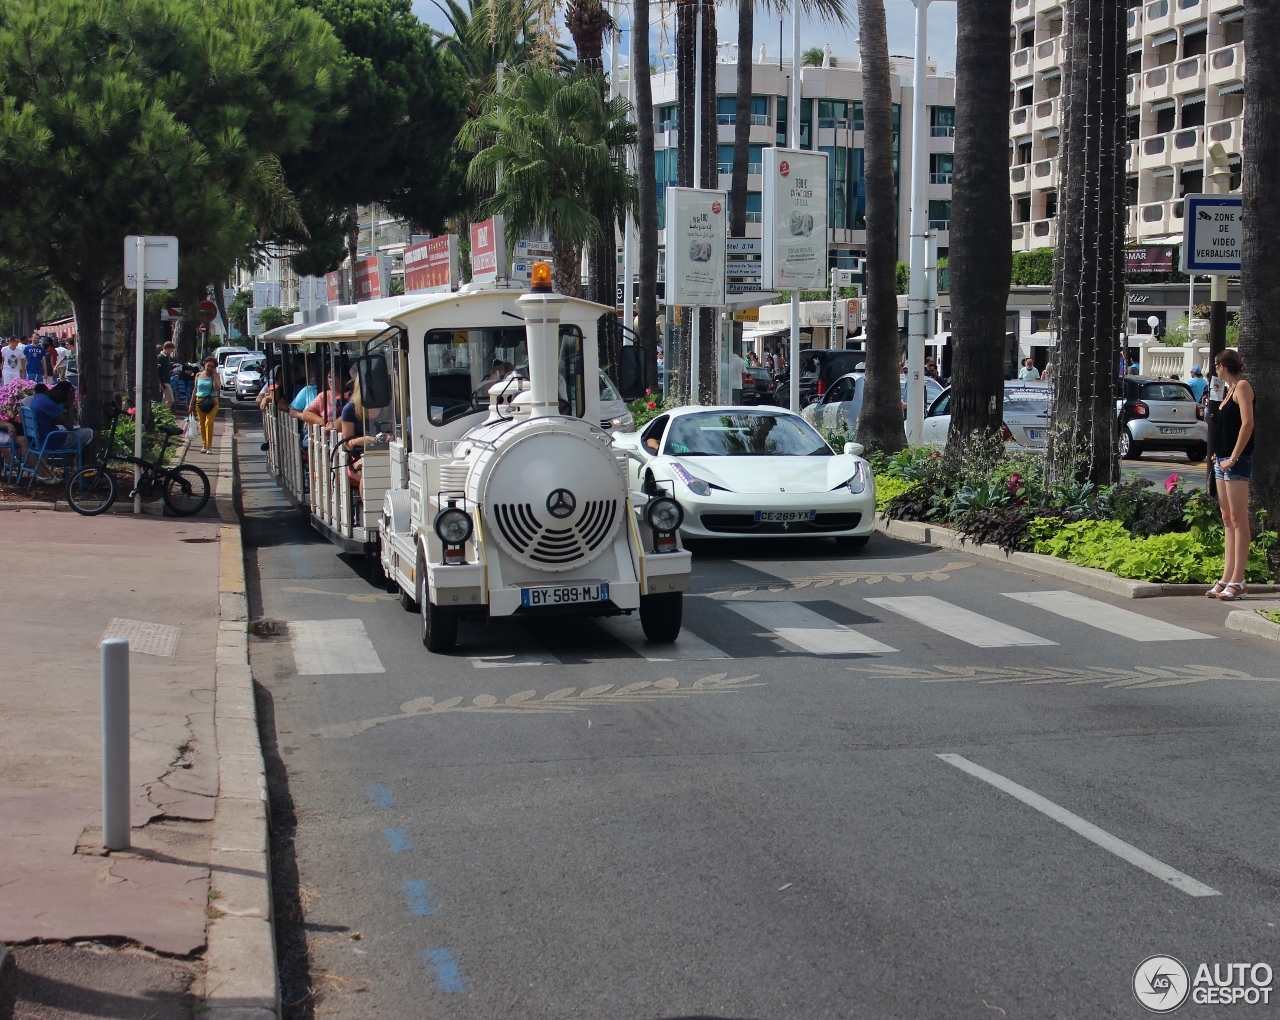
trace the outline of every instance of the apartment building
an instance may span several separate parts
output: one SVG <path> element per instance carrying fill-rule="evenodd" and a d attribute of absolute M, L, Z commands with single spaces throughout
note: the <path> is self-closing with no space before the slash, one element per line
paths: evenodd
<path fill-rule="evenodd" d="M 800 68 L 800 147 L 828 153 L 829 227 L 829 262 L 833 268 L 865 253 L 865 192 L 863 168 L 863 92 L 859 62 L 835 57 L 830 66 Z M 793 72 L 791 61 L 757 57 L 752 66 L 753 87 L 747 208 L 747 236 L 760 238 L 762 201 L 761 154 L 764 147 L 791 143 L 788 122 Z M 931 125 L 927 137 L 930 165 L 929 224 L 937 230 L 940 255 L 945 255 L 949 245 L 952 164 L 954 145 L 954 76 L 939 74 L 931 63 L 926 80 L 926 106 Z M 895 57 L 892 84 L 895 177 L 897 181 L 899 259 L 908 259 L 910 227 L 908 203 L 912 153 L 912 59 Z M 677 184 L 677 152 L 681 141 L 677 113 L 676 73 L 672 70 L 655 75 L 652 80 L 655 123 L 655 167 L 658 193 L 660 245 L 664 245 L 664 189 Z M 736 113 L 736 59 L 721 60 L 717 66 L 719 188 L 730 190 Z"/>
<path fill-rule="evenodd" d="M 1127 238 L 1132 243 L 1156 244 L 1181 242 L 1184 194 L 1202 192 L 1206 185 L 1205 162 L 1209 144 L 1220 141 L 1229 152 L 1233 170 L 1232 190 L 1240 188 L 1245 57 L 1243 44 L 1244 12 L 1241 0 L 1128 0 L 1128 211 Z M 1060 0 L 1013 0 L 1011 38 L 1010 178 L 1015 252 L 1055 245 L 1063 49 L 1063 8 Z"/>

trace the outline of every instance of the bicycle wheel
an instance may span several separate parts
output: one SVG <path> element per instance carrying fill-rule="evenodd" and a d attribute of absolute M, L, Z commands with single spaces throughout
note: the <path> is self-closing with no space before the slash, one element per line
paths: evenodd
<path fill-rule="evenodd" d="M 114 478 L 109 471 L 94 465 L 90 465 L 81 468 L 72 474 L 67 481 L 66 492 L 68 503 L 78 513 L 88 516 L 98 515 L 109 509 L 116 497 L 116 487 Z"/>
<path fill-rule="evenodd" d="M 208 502 L 210 495 L 210 483 L 204 472 L 193 465 L 183 465 L 166 472 L 162 496 L 165 504 L 172 514 L 179 516 L 189 516 L 200 512 Z"/>

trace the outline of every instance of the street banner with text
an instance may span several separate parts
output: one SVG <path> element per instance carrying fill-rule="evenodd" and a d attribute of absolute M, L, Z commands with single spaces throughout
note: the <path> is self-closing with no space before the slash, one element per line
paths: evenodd
<path fill-rule="evenodd" d="M 506 276 L 507 263 L 503 217 L 497 216 L 471 225 L 470 230 L 471 251 L 470 256 L 473 282 L 495 281 Z"/>
<path fill-rule="evenodd" d="M 714 307 L 725 305 L 725 273 L 727 230 L 727 193 L 722 191 L 685 188 L 669 188 L 665 191 L 667 234 L 666 301 L 670 305 Z"/>
<path fill-rule="evenodd" d="M 406 248 L 404 252 L 405 293 L 447 292 L 453 290 L 459 280 L 457 236 L 450 234 L 421 241 Z"/>
<path fill-rule="evenodd" d="M 828 201 L 827 154 L 769 147 L 763 150 L 763 249 L 761 286 L 767 289 L 827 289 L 827 217 Z"/>

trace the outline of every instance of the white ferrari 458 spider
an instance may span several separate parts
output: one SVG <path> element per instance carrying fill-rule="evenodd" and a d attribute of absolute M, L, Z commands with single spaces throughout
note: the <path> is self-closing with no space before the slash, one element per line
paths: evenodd
<path fill-rule="evenodd" d="M 680 531 L 685 538 L 726 538 L 753 535 L 803 537 L 832 536 L 841 547 L 864 547 L 874 529 L 875 499 L 873 475 L 859 444 L 846 444 L 842 453 L 835 453 L 820 434 L 797 414 L 781 408 L 686 406 L 660 415 L 635 434 L 614 434 L 614 445 L 627 452 L 632 490 L 673 495 L 685 512 Z"/>

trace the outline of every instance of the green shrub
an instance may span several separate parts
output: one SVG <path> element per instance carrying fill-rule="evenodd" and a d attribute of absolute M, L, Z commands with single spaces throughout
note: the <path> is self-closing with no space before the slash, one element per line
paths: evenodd
<path fill-rule="evenodd" d="M 1280 611 L 1261 611 L 1261 615 L 1262 615 L 1273 623 L 1280 624 Z"/>
<path fill-rule="evenodd" d="M 886 475 L 876 475 L 875 480 L 876 508 L 878 513 L 883 513 L 890 502 L 911 487 L 913 483 L 905 479 Z"/>

